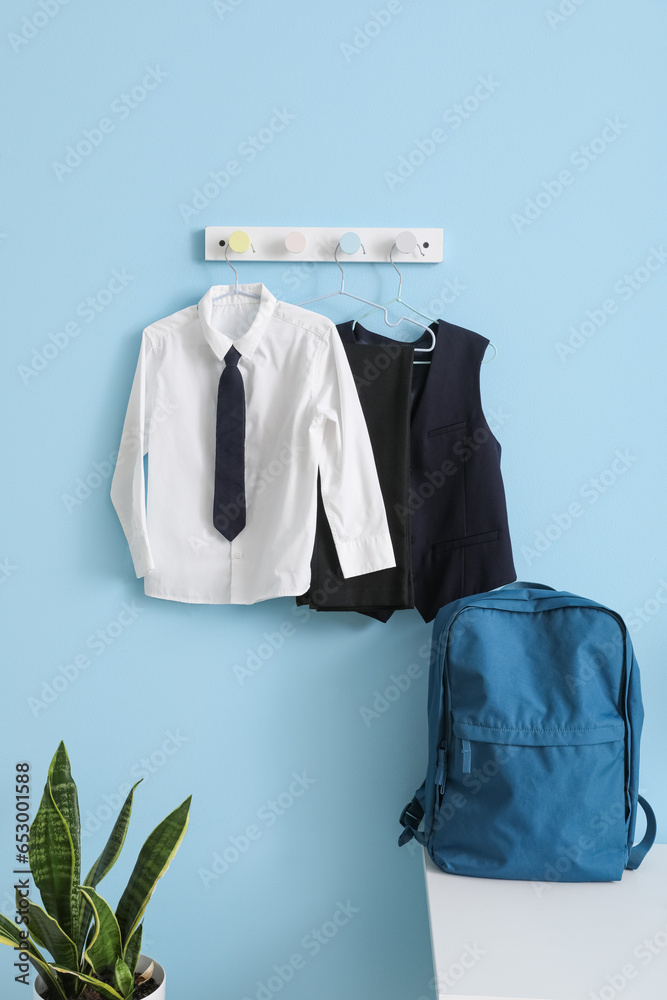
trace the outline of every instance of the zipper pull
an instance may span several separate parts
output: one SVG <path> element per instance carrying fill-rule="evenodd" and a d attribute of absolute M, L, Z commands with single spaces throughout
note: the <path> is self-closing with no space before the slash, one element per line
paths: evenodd
<path fill-rule="evenodd" d="M 469 740 L 464 739 L 461 741 L 462 751 L 462 770 L 464 774 L 471 773 L 471 745 Z"/>
<path fill-rule="evenodd" d="M 443 745 L 438 748 L 437 759 L 437 767 L 436 771 L 435 782 L 440 791 L 444 793 L 445 787 L 445 775 L 447 755 L 446 745 Z"/>

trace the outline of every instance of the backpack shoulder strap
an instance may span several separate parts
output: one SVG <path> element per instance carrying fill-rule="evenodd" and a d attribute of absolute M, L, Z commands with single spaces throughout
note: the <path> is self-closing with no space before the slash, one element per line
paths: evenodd
<path fill-rule="evenodd" d="M 657 833 L 657 825 L 655 815 L 649 803 L 640 795 L 638 795 L 638 802 L 642 807 L 646 816 L 647 825 L 645 834 L 641 842 L 633 847 L 625 867 L 630 870 L 636 870 L 640 865 L 653 844 Z"/>

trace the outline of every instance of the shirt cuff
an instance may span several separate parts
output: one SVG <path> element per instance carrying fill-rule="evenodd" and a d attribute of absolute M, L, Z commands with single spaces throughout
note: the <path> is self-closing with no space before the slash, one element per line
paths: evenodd
<path fill-rule="evenodd" d="M 374 536 L 345 541 L 336 540 L 335 545 L 343 575 L 347 578 L 392 568 L 396 566 L 392 542 L 388 531 Z"/>
<path fill-rule="evenodd" d="M 136 575 L 139 578 L 143 577 L 152 571 L 155 567 L 150 548 L 149 542 L 147 537 L 143 538 L 135 539 L 131 545 L 130 550 Z"/>

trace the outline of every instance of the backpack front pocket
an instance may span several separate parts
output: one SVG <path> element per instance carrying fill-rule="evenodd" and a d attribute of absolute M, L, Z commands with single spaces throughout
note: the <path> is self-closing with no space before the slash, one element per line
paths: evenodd
<path fill-rule="evenodd" d="M 519 729 L 453 720 L 447 755 L 446 783 L 441 795 L 436 796 L 436 812 L 431 830 L 433 851 L 442 857 L 444 869 L 458 874 L 542 881 L 595 881 L 620 879 L 627 859 L 625 792 L 625 725 L 620 718 L 597 727 L 564 729 Z"/>

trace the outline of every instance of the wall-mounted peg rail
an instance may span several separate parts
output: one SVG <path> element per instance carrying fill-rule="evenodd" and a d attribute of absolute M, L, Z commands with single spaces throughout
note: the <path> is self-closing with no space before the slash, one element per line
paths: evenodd
<path fill-rule="evenodd" d="M 235 259 L 253 260 L 257 262 L 284 261 L 333 262 L 335 249 L 340 244 L 338 258 L 345 262 L 389 262 L 390 251 L 395 246 L 393 258 L 397 263 L 435 263 L 443 260 L 443 228 L 415 228 L 407 230 L 398 228 L 358 228 L 354 229 L 319 227 L 303 227 L 295 230 L 285 227 L 258 227 L 208 226 L 205 230 L 205 260 L 214 260 Z"/>

